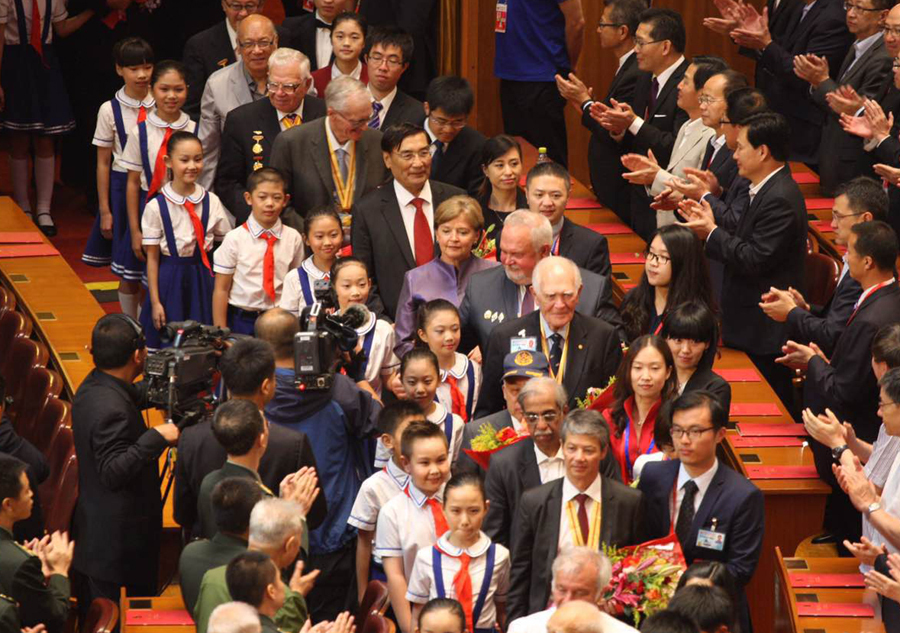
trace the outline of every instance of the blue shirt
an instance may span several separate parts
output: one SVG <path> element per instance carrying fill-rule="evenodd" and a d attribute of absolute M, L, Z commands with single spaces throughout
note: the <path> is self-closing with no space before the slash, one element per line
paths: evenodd
<path fill-rule="evenodd" d="M 507 0 L 507 25 L 505 33 L 495 33 L 496 44 L 494 73 L 498 78 L 517 81 L 540 82 L 553 82 L 555 73 L 572 70 L 565 38 L 565 18 L 559 6 L 563 0 Z"/>
<path fill-rule="evenodd" d="M 367 438 L 374 433 L 376 420 L 380 407 L 368 393 L 362 391 L 346 376 L 337 374 L 331 392 L 308 391 L 302 394 L 294 385 L 294 373 L 292 369 L 276 368 L 276 394 L 266 408 L 266 416 L 270 422 L 304 432 L 310 441 L 316 460 L 319 485 L 327 501 L 327 514 L 323 523 L 309 533 L 310 554 L 319 555 L 340 550 L 356 537 L 356 529 L 347 522 L 362 481 L 368 473 L 365 468 L 365 445 Z"/>

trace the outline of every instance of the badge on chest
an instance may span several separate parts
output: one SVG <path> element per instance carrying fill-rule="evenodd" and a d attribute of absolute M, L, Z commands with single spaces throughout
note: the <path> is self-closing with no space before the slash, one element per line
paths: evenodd
<path fill-rule="evenodd" d="M 696 547 L 717 551 L 724 551 L 726 535 L 723 531 L 718 531 L 717 519 L 713 518 L 711 524 L 710 529 L 699 529 L 696 543 Z"/>

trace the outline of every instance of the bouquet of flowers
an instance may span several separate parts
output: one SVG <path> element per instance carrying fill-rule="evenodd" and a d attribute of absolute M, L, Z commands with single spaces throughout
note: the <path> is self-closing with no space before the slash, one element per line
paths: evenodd
<path fill-rule="evenodd" d="M 463 448 L 464 452 L 483 469 L 488 470 L 490 459 L 492 454 L 527 437 L 527 434 L 519 434 L 511 427 L 505 427 L 498 432 L 490 423 L 485 423 L 480 426 L 480 433 L 471 440 L 471 449 Z"/>
<path fill-rule="evenodd" d="M 678 539 L 673 533 L 666 537 L 629 547 L 615 548 L 603 545 L 603 550 L 613 565 L 611 581 L 604 591 L 602 599 L 615 614 L 631 619 L 637 628 L 643 618 L 665 609 L 674 592 L 681 576 L 687 566 Z"/>
<path fill-rule="evenodd" d="M 480 242 L 473 251 L 473 254 L 477 257 L 484 259 L 492 259 L 496 258 L 496 238 L 488 239 L 488 235 L 494 231 L 496 225 L 492 224 L 486 230 Z"/>
<path fill-rule="evenodd" d="M 615 376 L 612 376 L 606 386 L 602 388 L 591 387 L 587 391 L 584 399 L 576 399 L 576 404 L 579 409 L 590 409 L 602 412 L 611 406 L 614 400 L 614 385 L 616 380 Z"/>

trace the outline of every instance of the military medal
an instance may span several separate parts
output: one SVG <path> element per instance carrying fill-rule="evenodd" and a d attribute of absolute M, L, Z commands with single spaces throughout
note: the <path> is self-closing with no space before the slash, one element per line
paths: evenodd
<path fill-rule="evenodd" d="M 254 136 L 253 134 L 252 139 L 256 142 L 251 149 L 252 153 L 258 155 L 263 153 L 263 148 L 260 143 L 264 138 L 264 137 L 261 131 L 254 131 Z"/>

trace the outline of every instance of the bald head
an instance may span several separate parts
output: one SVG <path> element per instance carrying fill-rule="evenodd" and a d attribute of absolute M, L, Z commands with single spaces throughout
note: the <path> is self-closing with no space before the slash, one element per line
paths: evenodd
<path fill-rule="evenodd" d="M 268 17 L 258 14 L 251 14 L 239 22 L 237 29 L 237 38 L 239 53 L 242 61 L 247 70 L 254 79 L 264 80 L 267 74 L 269 57 L 276 49 L 278 44 L 277 35 L 274 24 Z"/>
<path fill-rule="evenodd" d="M 256 609 L 247 604 L 240 602 L 229 602 L 217 606 L 210 615 L 207 629 L 208 633 L 261 633 L 261 625 Z"/>
<path fill-rule="evenodd" d="M 276 362 L 293 359 L 293 340 L 299 329 L 299 320 L 286 310 L 279 308 L 274 308 L 262 314 L 255 323 L 255 337 L 270 343 L 275 351 Z"/>
<path fill-rule="evenodd" d="M 891 57 L 897 57 L 900 53 L 900 4 L 893 7 L 889 12 L 885 20 L 885 29 L 884 41 L 885 47 Z"/>
<path fill-rule="evenodd" d="M 570 601 L 558 608 L 553 614 L 547 624 L 547 633 L 603 633 L 601 612 L 596 605 L 583 601 Z"/>

